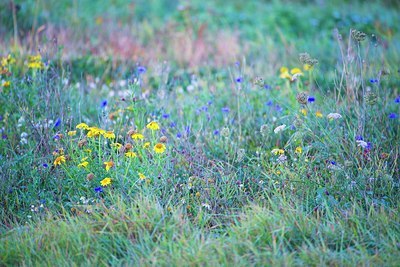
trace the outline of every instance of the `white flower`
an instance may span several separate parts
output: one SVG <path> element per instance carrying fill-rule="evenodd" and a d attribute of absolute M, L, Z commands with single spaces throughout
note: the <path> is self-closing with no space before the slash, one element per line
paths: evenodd
<path fill-rule="evenodd" d="M 23 140 L 24 139 L 28 137 L 28 134 L 26 132 L 22 132 L 20 136 Z"/>
<path fill-rule="evenodd" d="M 329 113 L 327 116 L 328 119 L 339 119 L 343 117 L 338 113 Z"/>
<path fill-rule="evenodd" d="M 358 145 L 359 146 L 363 148 L 367 148 L 368 147 L 368 143 L 362 140 L 358 140 L 356 141 Z"/>
<path fill-rule="evenodd" d="M 277 160 L 278 163 L 282 163 L 286 162 L 287 158 L 288 157 L 284 155 L 280 155 Z"/>
<path fill-rule="evenodd" d="M 274 133 L 276 134 L 284 130 L 286 126 L 284 123 L 283 125 L 281 125 L 277 127 L 274 129 Z"/>

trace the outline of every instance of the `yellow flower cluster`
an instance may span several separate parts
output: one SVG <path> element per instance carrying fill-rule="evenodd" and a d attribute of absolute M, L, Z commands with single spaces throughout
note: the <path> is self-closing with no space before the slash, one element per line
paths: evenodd
<path fill-rule="evenodd" d="M 40 54 L 39 54 L 35 56 L 29 56 L 28 59 L 28 64 L 27 62 L 28 68 L 33 69 L 43 69 L 45 66 L 43 62 L 42 63 L 42 58 Z"/>

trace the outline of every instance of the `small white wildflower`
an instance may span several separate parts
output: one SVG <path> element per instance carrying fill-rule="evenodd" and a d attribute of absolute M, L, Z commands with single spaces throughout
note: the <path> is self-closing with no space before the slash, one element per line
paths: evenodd
<path fill-rule="evenodd" d="M 211 206 L 210 205 L 206 203 L 202 203 L 202 205 L 201 203 L 202 207 L 204 207 L 209 210 L 211 210 Z"/>
<path fill-rule="evenodd" d="M 368 147 L 368 143 L 362 140 L 358 140 L 356 141 L 357 145 L 358 146 L 359 146 L 363 148 L 367 148 Z"/>
<path fill-rule="evenodd" d="M 286 162 L 287 158 L 287 156 L 285 155 L 280 155 L 277 160 L 278 163 L 282 163 Z"/>
<path fill-rule="evenodd" d="M 29 135 L 25 132 L 22 132 L 20 136 L 22 138 L 27 138 L 28 136 Z"/>
<path fill-rule="evenodd" d="M 277 127 L 274 129 L 274 133 L 276 134 L 284 130 L 286 126 L 284 123 L 283 125 L 281 125 Z"/>
<path fill-rule="evenodd" d="M 22 138 L 20 141 L 21 144 L 27 144 L 28 142 L 26 138 Z"/>
<path fill-rule="evenodd" d="M 343 117 L 338 113 L 329 113 L 327 116 L 328 119 L 339 119 Z"/>

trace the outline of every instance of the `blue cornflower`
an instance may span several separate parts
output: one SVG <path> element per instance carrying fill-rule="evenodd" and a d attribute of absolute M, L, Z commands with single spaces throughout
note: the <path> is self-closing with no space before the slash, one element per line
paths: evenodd
<path fill-rule="evenodd" d="M 390 119 L 396 119 L 398 117 L 396 113 L 390 113 L 388 117 Z"/>
<path fill-rule="evenodd" d="M 308 98 L 308 102 L 311 103 L 315 101 L 315 97 L 313 96 L 309 96 Z"/>
<path fill-rule="evenodd" d="M 378 83 L 378 79 L 370 79 L 370 82 L 373 83 Z"/>
<path fill-rule="evenodd" d="M 104 108 L 107 106 L 108 102 L 107 100 L 103 100 L 101 103 L 101 107 Z"/>
<path fill-rule="evenodd" d="M 336 161 L 332 161 L 334 160 L 330 161 L 330 162 L 332 165 L 336 165 L 337 164 Z"/>
<path fill-rule="evenodd" d="M 274 105 L 273 104 L 273 101 L 270 100 L 266 102 L 265 105 L 270 106 Z"/>
<path fill-rule="evenodd" d="M 400 103 L 400 96 L 399 96 L 395 98 L 395 103 Z"/>
<path fill-rule="evenodd" d="M 62 121 L 60 120 L 62 119 L 58 118 L 57 119 L 54 124 L 53 128 L 56 128 L 60 126 Z"/>
<path fill-rule="evenodd" d="M 218 134 L 219 136 L 220 132 L 217 128 L 216 130 L 214 130 L 213 134 L 217 136 Z"/>
<path fill-rule="evenodd" d="M 355 138 L 355 140 L 359 141 L 364 139 L 363 138 L 361 135 L 357 135 Z"/>
<path fill-rule="evenodd" d="M 267 84 L 265 84 L 264 87 L 264 89 L 268 89 L 267 90 L 271 89 L 271 86 Z"/>
<path fill-rule="evenodd" d="M 186 136 L 187 135 L 189 135 L 191 130 L 190 131 L 190 126 L 186 126 L 185 129 Z"/>
<path fill-rule="evenodd" d="M 58 133 L 52 137 L 54 138 L 52 139 L 56 140 L 60 140 L 60 136 Z"/>
<path fill-rule="evenodd" d="M 4 120 L 3 119 L 3 116 L 1 114 L 0 116 L 0 121 Z"/>
<path fill-rule="evenodd" d="M 207 110 L 208 112 L 208 106 L 204 106 L 203 105 L 202 110 L 206 112 Z"/>
<path fill-rule="evenodd" d="M 137 69 L 139 74 L 143 74 L 148 70 L 143 66 L 139 66 Z"/>
<path fill-rule="evenodd" d="M 42 166 L 44 168 L 48 168 L 48 164 L 47 163 L 43 163 Z"/>
<path fill-rule="evenodd" d="M 96 193 L 100 193 L 103 192 L 103 188 L 101 186 L 99 187 L 94 188 L 94 189 Z"/>
<path fill-rule="evenodd" d="M 207 102 L 207 105 L 210 106 L 213 102 L 211 100 Z"/>
<path fill-rule="evenodd" d="M 241 77 L 237 77 L 236 80 L 237 83 L 242 83 L 243 82 L 243 78 Z"/>
<path fill-rule="evenodd" d="M 5 134 L 2 134 L 2 139 L 4 140 L 8 138 L 9 137 Z"/>
<path fill-rule="evenodd" d="M 278 104 L 275 106 L 275 110 L 279 112 L 282 112 L 283 110 L 283 108 L 279 105 Z"/>
<path fill-rule="evenodd" d="M 182 135 L 179 131 L 176 136 L 177 138 L 181 138 L 182 136 Z"/>
<path fill-rule="evenodd" d="M 176 123 L 175 122 L 171 122 L 169 126 L 172 128 L 175 128 L 176 127 Z"/>
<path fill-rule="evenodd" d="M 220 110 L 225 113 L 229 113 L 230 112 L 230 108 L 228 107 L 224 107 Z"/>
<path fill-rule="evenodd" d="M 162 118 L 167 119 L 171 116 L 170 115 L 166 113 L 165 112 L 162 116 Z"/>

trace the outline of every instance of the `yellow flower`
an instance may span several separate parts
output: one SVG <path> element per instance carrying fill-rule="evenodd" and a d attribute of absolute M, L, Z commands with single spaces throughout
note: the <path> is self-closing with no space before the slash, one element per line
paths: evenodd
<path fill-rule="evenodd" d="M 81 162 L 83 163 L 78 164 L 78 167 L 86 168 L 88 166 L 89 162 L 85 161 Z"/>
<path fill-rule="evenodd" d="M 54 164 L 55 166 L 60 165 L 61 165 L 61 164 L 66 162 L 66 159 L 64 155 L 60 155 L 62 156 L 59 156 L 55 159 Z"/>
<path fill-rule="evenodd" d="M 43 69 L 44 67 L 40 53 L 39 55 L 33 56 L 29 56 L 28 59 L 28 68 L 35 69 Z"/>
<path fill-rule="evenodd" d="M 291 75 L 289 73 L 289 69 L 286 67 L 281 67 L 280 70 L 280 75 L 279 77 L 283 79 L 289 79 L 289 80 L 291 79 Z"/>
<path fill-rule="evenodd" d="M 110 139 L 115 139 L 115 135 L 114 132 L 110 131 L 106 131 L 108 132 L 105 132 L 102 134 L 105 138 Z"/>
<path fill-rule="evenodd" d="M 305 109 L 301 109 L 300 112 L 305 116 L 307 116 L 307 110 Z"/>
<path fill-rule="evenodd" d="M 126 152 L 125 155 L 126 157 L 131 158 L 137 157 L 137 154 L 134 152 L 128 151 L 130 152 Z"/>
<path fill-rule="evenodd" d="M 309 70 L 313 69 L 313 66 L 309 64 L 304 64 L 303 68 L 305 71 L 309 71 Z"/>
<path fill-rule="evenodd" d="M 276 149 L 274 149 L 270 152 L 276 155 L 282 155 L 286 152 L 282 149 L 274 148 Z"/>
<path fill-rule="evenodd" d="M 315 116 L 316 114 L 316 117 L 322 118 L 323 116 L 323 115 L 320 111 L 316 111 Z"/>
<path fill-rule="evenodd" d="M 146 142 L 143 144 L 143 148 L 147 149 L 148 148 L 150 147 L 150 142 Z"/>
<path fill-rule="evenodd" d="M 70 131 L 66 134 L 68 134 L 68 136 L 75 136 L 77 132 L 78 131 Z"/>
<path fill-rule="evenodd" d="M 1 65 L 2 67 L 6 67 L 7 65 L 15 63 L 16 60 L 15 59 L 11 57 L 11 55 L 6 56 L 8 57 L 3 57 L 1 60 Z"/>
<path fill-rule="evenodd" d="M 149 125 L 148 123 L 146 127 L 149 129 L 154 130 L 152 131 L 156 130 L 159 130 L 160 128 L 158 123 L 154 121 L 150 122 Z"/>
<path fill-rule="evenodd" d="M 85 130 L 89 128 L 90 127 L 86 124 L 84 123 L 80 123 L 75 127 L 78 129 L 85 129 Z"/>
<path fill-rule="evenodd" d="M 293 68 L 292 70 L 291 68 L 291 73 L 292 75 L 299 74 L 303 74 L 300 68 Z"/>
<path fill-rule="evenodd" d="M 112 161 L 108 161 L 110 162 L 104 162 L 105 167 L 106 171 L 109 171 L 111 167 L 112 168 L 114 166 L 114 162 Z"/>
<path fill-rule="evenodd" d="M 146 178 L 146 176 L 142 173 L 138 172 L 140 173 L 138 173 L 139 177 L 140 180 L 145 180 Z"/>
<path fill-rule="evenodd" d="M 90 149 L 85 149 L 85 152 L 89 154 L 91 154 L 92 150 Z"/>
<path fill-rule="evenodd" d="M 131 135 L 131 138 L 135 140 L 140 140 L 144 139 L 144 136 L 142 134 L 138 133 L 135 133 Z"/>
<path fill-rule="evenodd" d="M 165 145 L 161 143 L 157 143 L 154 147 L 155 148 L 153 148 L 155 152 L 160 154 L 165 152 L 166 148 L 166 146 Z"/>
<path fill-rule="evenodd" d="M 6 81 L 4 82 L 3 82 L 2 86 L 5 87 L 10 87 L 11 84 L 10 81 Z"/>
<path fill-rule="evenodd" d="M 120 149 L 122 146 L 122 144 L 118 143 L 112 143 L 111 146 L 117 149 Z"/>
<path fill-rule="evenodd" d="M 81 162 L 83 162 L 87 160 L 88 158 L 89 157 L 85 157 L 81 159 Z"/>
<path fill-rule="evenodd" d="M 300 154 L 302 153 L 302 149 L 300 146 L 295 148 L 295 153 Z"/>
<path fill-rule="evenodd" d="M 106 186 L 111 184 L 112 180 L 111 178 L 107 177 L 105 178 L 104 179 L 100 181 L 101 186 L 105 187 Z"/>
<path fill-rule="evenodd" d="M 281 173 L 281 171 L 277 170 L 276 173 L 278 175 L 282 174 Z"/>

